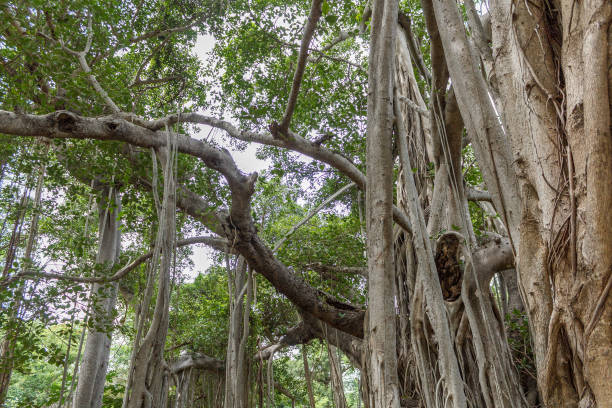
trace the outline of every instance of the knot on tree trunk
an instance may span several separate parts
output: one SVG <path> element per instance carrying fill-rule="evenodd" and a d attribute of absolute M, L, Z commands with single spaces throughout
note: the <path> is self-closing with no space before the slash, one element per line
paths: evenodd
<path fill-rule="evenodd" d="M 74 113 L 67 111 L 60 111 L 55 113 L 55 121 L 57 125 L 57 129 L 61 132 L 66 133 L 72 133 L 76 127 L 77 117 Z"/>
<path fill-rule="evenodd" d="M 462 262 L 460 258 L 462 244 L 464 240 L 460 233 L 450 232 L 441 236 L 436 242 L 435 257 L 435 261 L 439 280 L 443 295 L 444 301 L 454 301 L 460 296 L 463 276 L 463 269 Z"/>

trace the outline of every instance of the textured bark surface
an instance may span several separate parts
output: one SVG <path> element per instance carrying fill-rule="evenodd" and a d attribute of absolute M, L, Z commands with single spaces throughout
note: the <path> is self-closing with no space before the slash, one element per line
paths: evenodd
<path fill-rule="evenodd" d="M 432 2 L 448 68 L 465 126 L 472 140 L 472 144 L 484 179 L 494 200 L 495 205 L 505 224 L 509 226 L 510 237 L 516 242 L 518 235 L 518 222 L 521 212 L 521 206 L 518 197 L 516 178 L 508 145 L 507 145 L 502 127 L 498 120 L 489 96 L 488 87 L 482 75 L 477 58 L 469 44 L 461 17 L 454 1 L 443 0 Z"/>
<path fill-rule="evenodd" d="M 327 349 L 330 366 L 330 372 L 332 389 L 334 404 L 334 408 L 348 408 L 348 407 L 344 392 L 344 387 L 342 377 L 342 368 L 341 361 L 337 348 L 327 342 Z"/>
<path fill-rule="evenodd" d="M 225 401 L 224 407 L 233 408 L 247 407 L 248 399 L 247 379 L 248 371 L 248 360 L 246 354 L 246 347 L 250 329 L 249 320 L 251 303 L 253 296 L 253 282 L 252 271 L 247 272 L 247 265 L 245 259 L 240 257 L 233 272 L 233 278 L 234 284 L 232 285 L 233 293 L 229 293 L 230 299 L 233 299 L 230 306 L 230 316 L 228 342 L 226 357 L 226 378 Z M 230 273 L 228 278 L 232 277 Z"/>
<path fill-rule="evenodd" d="M 394 273 L 392 216 L 393 202 L 393 162 L 392 153 L 394 58 L 397 27 L 398 4 L 396 0 L 375 0 L 373 4 L 371 41 L 370 39 L 367 145 L 367 183 L 369 187 L 366 192 L 367 252 L 369 276 L 367 352 L 365 358 L 369 360 L 368 384 L 369 388 L 369 407 L 400 408 L 396 355 L 396 325 L 393 299 L 394 293 Z"/>
<path fill-rule="evenodd" d="M 305 377 L 306 385 L 308 396 L 309 404 L 310 408 L 316 408 L 312 386 L 311 374 L 308 362 L 308 358 L 306 349 L 304 345 L 302 345 L 301 350 L 302 357 L 303 361 L 304 377 Z"/>
<path fill-rule="evenodd" d="M 494 64 L 505 123 L 518 171 L 520 196 L 525 208 L 521 219 L 518 265 L 519 283 L 529 318 L 537 364 L 538 382 L 544 404 L 548 406 L 607 406 L 611 400 L 610 387 L 601 379 L 610 377 L 612 338 L 611 328 L 612 309 L 609 291 L 612 261 L 612 238 L 610 234 L 611 177 L 612 173 L 610 123 L 610 21 L 612 4 L 607 1 L 589 1 L 578 4 L 570 1 L 544 2 L 537 1 L 528 6 L 522 2 L 498 1 L 492 9 Z"/>

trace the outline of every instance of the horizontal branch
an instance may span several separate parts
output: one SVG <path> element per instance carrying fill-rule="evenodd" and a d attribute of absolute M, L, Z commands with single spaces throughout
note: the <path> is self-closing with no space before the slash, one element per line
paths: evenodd
<path fill-rule="evenodd" d="M 179 359 L 170 365 L 170 371 L 175 374 L 185 370 L 191 368 L 215 372 L 220 374 L 224 372 L 225 368 L 225 362 L 221 360 L 198 353 L 186 354 L 180 356 Z"/>
<path fill-rule="evenodd" d="M 85 277 L 73 276 L 56 273 L 49 273 L 33 271 L 25 271 L 15 274 L 0 282 L 0 287 L 6 286 L 12 282 L 19 279 L 44 279 L 63 280 L 80 283 L 104 283 L 116 281 L 122 278 L 152 257 L 153 252 L 151 251 L 140 256 L 125 266 L 109 277 Z M 218 250 L 226 252 L 233 252 L 227 240 L 221 238 L 206 236 L 198 236 L 177 241 L 176 248 L 194 244 L 206 244 Z"/>
<path fill-rule="evenodd" d="M 281 337 L 278 343 L 268 346 L 258 352 L 254 357 L 256 360 L 266 360 L 277 351 L 285 347 L 306 344 L 316 338 L 326 341 L 340 349 L 349 359 L 354 367 L 361 368 L 362 340 L 359 338 L 345 332 L 338 330 L 309 313 L 303 310 L 297 309 L 302 319 L 300 323 L 287 331 L 285 335 Z"/>
<path fill-rule="evenodd" d="M 483 191 L 475 189 L 467 185 L 465 190 L 466 194 L 466 198 L 471 201 L 483 201 L 492 202 L 492 197 L 489 191 Z"/>
<path fill-rule="evenodd" d="M 137 125 L 116 115 L 94 118 L 83 117 L 68 111 L 58 111 L 44 115 L 17 114 L 12 112 L 0 111 L 0 132 L 13 135 L 26 136 L 42 136 L 54 139 L 71 138 L 123 141 L 137 146 L 156 149 L 166 146 L 168 134 L 164 132 L 157 132 Z M 227 150 L 216 148 L 207 143 L 182 134 L 172 133 L 171 136 L 175 138 L 178 151 L 201 159 L 206 166 L 222 174 L 227 181 L 232 193 L 232 207 L 230 215 L 232 222 L 245 225 L 250 222 L 250 213 L 243 210 L 250 208 L 249 199 L 253 192 L 257 174 L 245 175 L 239 170 L 230 154 Z"/>
<path fill-rule="evenodd" d="M 185 370 L 193 368 L 194 369 L 209 371 L 222 375 L 225 369 L 225 362 L 221 360 L 198 353 L 193 354 L 187 354 L 180 356 L 178 360 L 170 365 L 169 369 L 172 374 L 177 374 Z M 283 387 L 279 383 L 275 382 L 275 389 L 292 400 L 296 400 L 296 397 Z"/>
<path fill-rule="evenodd" d="M 494 274 L 514 267 L 515 263 L 514 255 L 509 238 L 492 233 L 488 233 L 485 237 L 485 241 L 480 244 L 479 248 L 472 252 L 472 261 L 478 277 L 481 281 L 483 285 L 488 285 Z"/>
<path fill-rule="evenodd" d="M 368 278 L 368 272 L 367 267 L 355 267 L 345 266 L 325 265 L 320 262 L 312 263 L 305 266 L 317 272 L 330 273 L 350 274 L 364 276 L 362 277 Z"/>

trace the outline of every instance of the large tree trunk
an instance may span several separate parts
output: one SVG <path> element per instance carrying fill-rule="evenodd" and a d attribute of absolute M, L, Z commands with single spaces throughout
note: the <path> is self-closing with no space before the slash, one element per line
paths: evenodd
<path fill-rule="evenodd" d="M 440 53 L 448 28 L 439 29 L 443 38 L 437 37 L 438 29 L 432 4 L 424 3 L 429 29 L 432 33 L 433 88 L 430 110 L 427 111 L 415 79 L 406 41 L 398 41 L 396 71 L 396 122 L 398 129 L 402 170 L 398 187 L 398 204 L 409 212 L 414 232 L 414 245 L 420 276 L 427 277 L 418 286 L 404 278 L 412 303 L 410 313 L 415 362 L 419 370 L 421 396 L 426 406 L 434 406 L 437 399 L 445 397 L 436 385 L 440 382 L 460 399 L 463 392 L 461 382 L 465 382 L 467 403 L 471 405 L 494 407 L 523 406 L 518 378 L 515 373 L 505 336 L 503 321 L 494 304 L 489 289 L 490 279 L 497 270 L 493 258 L 481 255 L 488 247 L 479 247 L 473 231 L 464 190 L 461 168 L 461 152 L 463 124 L 454 87 L 447 90 L 448 73 L 445 69 L 446 60 Z M 410 262 L 412 248 L 405 239 L 397 242 L 407 248 L 406 254 L 399 252 L 398 278 L 416 266 Z M 433 191 L 430 197 L 426 179 L 427 167 L 423 165 L 432 160 L 436 170 Z M 443 235 L 437 242 L 435 265 L 431 262 L 432 252 L 428 237 L 452 229 L 459 231 Z M 422 214 L 429 204 L 429 220 L 426 231 Z M 439 346 L 437 351 L 428 340 L 434 334 Z M 425 115 L 430 115 L 431 133 L 426 127 Z M 444 362 L 439 371 L 436 355 Z M 434 296 L 441 286 L 443 297 Z M 460 262 L 459 257 L 464 257 L 465 265 Z M 450 323 L 450 334 L 445 330 Z M 400 309 L 404 301 L 400 296 Z M 445 307 L 450 319 L 446 319 Z M 512 259 L 509 251 L 507 259 Z"/>
<path fill-rule="evenodd" d="M 610 65 L 612 45 L 610 27 L 612 4 L 608 0 L 577 2 L 565 1 L 527 3 L 498 0 L 492 10 L 494 65 L 505 122 L 518 170 L 520 193 L 525 209 L 520 224 L 518 270 L 532 334 L 540 390 L 545 406 L 608 406 L 612 400 L 612 390 L 609 385 L 612 363 L 612 302 L 610 295 L 612 260 L 612 182 L 612 139 L 610 133 Z"/>
<path fill-rule="evenodd" d="M 491 194 L 496 208 L 507 226 L 511 242 L 518 242 L 518 221 L 521 215 L 521 205 L 518 195 L 516 177 L 512 164 L 511 154 L 501 124 L 498 119 L 490 97 L 489 89 L 482 74 L 478 58 L 468 41 L 463 22 L 455 1 L 447 0 L 436 1 L 424 0 L 430 8 L 432 3 L 438 30 L 443 47 L 446 62 L 463 121 L 472 141 L 472 145 L 484 179 Z"/>
<path fill-rule="evenodd" d="M 73 405 L 79 407 L 101 408 L 102 400 L 110 351 L 112 327 L 112 318 L 116 303 L 117 289 L 117 282 L 109 284 L 94 284 L 92 290 L 92 298 L 90 307 L 92 326 L 88 332 Z M 99 202 L 99 244 L 97 262 L 109 270 L 118 258 L 120 247 L 120 239 L 118 215 L 121 208 L 119 195 L 114 187 L 108 187 L 102 190 Z"/>
<path fill-rule="evenodd" d="M 367 247 L 369 279 L 367 329 L 365 333 L 367 348 L 366 358 L 370 362 L 362 365 L 369 367 L 368 377 L 369 407 L 399 408 L 399 395 L 396 356 L 396 327 L 394 304 L 394 276 L 392 216 L 393 194 L 393 169 L 392 146 L 393 118 L 393 70 L 397 22 L 398 4 L 396 0 L 375 0 L 373 7 L 372 28 L 369 59 L 370 63 L 369 77 L 367 145 L 367 182 L 369 187 L 366 192 Z"/>

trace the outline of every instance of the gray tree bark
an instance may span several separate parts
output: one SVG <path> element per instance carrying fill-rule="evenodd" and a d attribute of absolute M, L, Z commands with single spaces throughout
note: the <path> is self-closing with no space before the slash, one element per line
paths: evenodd
<path fill-rule="evenodd" d="M 307 390 L 309 400 L 310 408 L 315 408 L 315 403 L 313 391 L 312 386 L 311 372 L 309 367 L 307 353 L 305 345 L 302 345 L 301 350 L 303 361 L 303 366 L 305 379 Z"/>
<path fill-rule="evenodd" d="M 248 267 L 243 257 L 239 257 L 233 275 L 228 269 L 228 279 L 233 280 L 233 285 L 230 284 L 229 296 L 231 300 L 230 305 L 230 316 L 228 342 L 226 357 L 226 370 L 225 401 L 224 408 L 241 408 L 247 406 L 248 400 L 247 378 L 248 374 L 246 348 L 250 330 L 249 320 L 251 303 L 253 296 L 253 280 L 252 271 Z M 229 261 L 226 265 L 229 269 Z"/>
<path fill-rule="evenodd" d="M 367 242 L 367 251 L 369 275 L 367 341 L 367 350 L 366 357 L 369 361 L 368 386 L 370 407 L 400 408 L 396 355 L 396 329 L 394 301 L 393 221 L 393 162 L 392 153 L 394 58 L 397 27 L 398 4 L 396 0 L 375 0 L 373 6 L 371 41 L 370 39 L 367 146 L 367 183 L 369 187 L 366 192 Z"/>
<path fill-rule="evenodd" d="M 608 406 L 612 398 L 610 387 L 603 379 L 610 376 L 612 349 L 612 300 L 610 296 L 612 259 L 611 213 L 612 197 L 612 139 L 610 135 L 610 104 L 612 45 L 610 27 L 612 4 L 604 0 L 577 3 L 569 1 L 524 3 L 507 0 L 497 0 L 491 10 L 494 71 L 498 86 L 503 117 L 517 169 L 520 197 L 525 208 L 519 224 L 520 236 L 517 263 L 519 285 L 529 320 L 536 359 L 538 385 L 545 406 Z"/>

